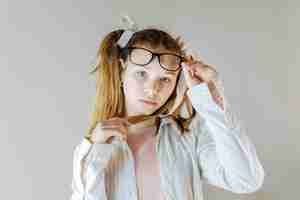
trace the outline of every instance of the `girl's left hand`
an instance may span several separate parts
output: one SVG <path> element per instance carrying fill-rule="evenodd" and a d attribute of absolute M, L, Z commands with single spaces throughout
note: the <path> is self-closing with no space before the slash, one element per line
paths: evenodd
<path fill-rule="evenodd" d="M 182 63 L 183 71 L 186 82 L 187 87 L 190 88 L 196 85 L 203 83 L 207 83 L 210 93 L 214 101 L 219 105 L 222 110 L 224 110 L 224 103 L 222 98 L 219 94 L 217 89 L 213 81 L 212 80 L 216 78 L 218 74 L 216 70 L 212 67 L 206 64 L 199 60 L 196 60 L 191 56 L 186 59 L 186 61 Z"/>
<path fill-rule="evenodd" d="M 192 57 L 194 56 L 189 56 L 186 60 L 186 61 L 182 63 L 183 71 L 185 80 L 186 80 L 187 87 L 190 88 L 201 83 L 210 83 L 213 78 L 217 76 L 217 74 L 216 70 L 212 67 L 206 64 L 199 60 L 196 60 Z"/>

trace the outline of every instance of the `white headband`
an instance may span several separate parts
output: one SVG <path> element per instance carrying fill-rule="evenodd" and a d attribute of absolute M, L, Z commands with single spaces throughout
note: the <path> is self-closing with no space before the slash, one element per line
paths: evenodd
<path fill-rule="evenodd" d="M 125 47 L 128 42 L 134 33 L 133 31 L 129 30 L 125 30 L 122 34 L 120 38 L 117 43 L 118 44 L 119 44 L 121 48 Z"/>
<path fill-rule="evenodd" d="M 122 26 L 123 26 L 125 30 L 122 34 L 120 38 L 117 43 L 118 44 L 119 44 L 121 48 L 125 47 L 128 42 L 134 33 L 138 31 L 139 29 L 137 24 L 127 15 L 123 16 L 122 16 L 121 20 Z"/>

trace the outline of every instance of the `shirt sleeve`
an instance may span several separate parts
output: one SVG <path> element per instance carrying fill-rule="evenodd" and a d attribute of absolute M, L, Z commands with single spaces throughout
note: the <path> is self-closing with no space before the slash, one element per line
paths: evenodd
<path fill-rule="evenodd" d="M 85 137 L 75 148 L 73 155 L 73 173 L 71 185 L 71 196 L 70 200 L 83 200 L 87 199 L 92 200 L 106 200 L 107 198 L 105 190 L 105 169 L 114 149 L 112 144 L 103 143 L 103 144 L 96 143 L 92 144 Z"/>
<path fill-rule="evenodd" d="M 249 193 L 257 191 L 262 186 L 264 178 L 264 170 L 257 156 L 255 148 L 246 134 L 241 124 L 236 122 L 232 124 L 232 115 L 229 115 L 227 110 L 222 109 L 214 100 L 206 83 L 201 83 L 189 89 L 187 93 L 195 110 L 196 110 L 199 123 L 194 130 L 197 140 L 195 152 L 203 180 L 208 183 L 236 193 Z"/>

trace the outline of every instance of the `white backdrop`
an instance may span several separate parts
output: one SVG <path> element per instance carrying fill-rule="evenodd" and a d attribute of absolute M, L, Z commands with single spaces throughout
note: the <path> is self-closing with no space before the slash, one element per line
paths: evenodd
<path fill-rule="evenodd" d="M 299 144 L 299 124 L 298 119 L 300 95 L 297 86 L 299 82 L 299 34 L 299 1 L 254 0 L 250 1 L 231 0 L 225 1 L 174 1 L 169 0 L 133 1 L 77 1 L 63 0 L 42 1 L 32 0 L 25 1 L 3 0 L 0 3 L 0 22 L 1 26 L 0 49 L 0 109 L 1 155 L 0 187 L 1 199 L 48 200 L 69 198 L 72 170 L 72 155 L 74 147 L 82 138 L 87 128 L 95 90 L 94 78 L 88 74 L 95 55 L 99 42 L 106 32 L 119 25 L 120 13 L 128 13 L 143 25 L 156 25 L 163 26 L 182 35 L 200 54 L 207 63 L 217 66 L 224 79 L 225 89 L 229 101 L 246 125 L 250 137 L 257 148 L 258 153 L 266 172 L 265 183 L 259 192 L 247 195 L 238 195 L 205 185 L 205 198 L 211 200 L 254 199 L 267 200 L 298 199 L 297 183 L 300 177 Z M 291 114 L 288 119 L 288 110 Z"/>

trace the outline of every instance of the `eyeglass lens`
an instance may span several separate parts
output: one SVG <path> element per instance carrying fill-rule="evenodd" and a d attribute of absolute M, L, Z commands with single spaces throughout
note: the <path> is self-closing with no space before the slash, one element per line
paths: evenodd
<path fill-rule="evenodd" d="M 148 65 L 152 57 L 152 53 L 151 52 L 144 49 L 137 48 L 133 48 L 132 50 L 131 48 L 130 57 L 132 63 L 139 65 Z M 160 65 L 164 68 L 168 70 L 176 70 L 180 67 L 181 61 L 180 57 L 175 55 L 169 54 L 161 54 L 159 58 Z"/>

